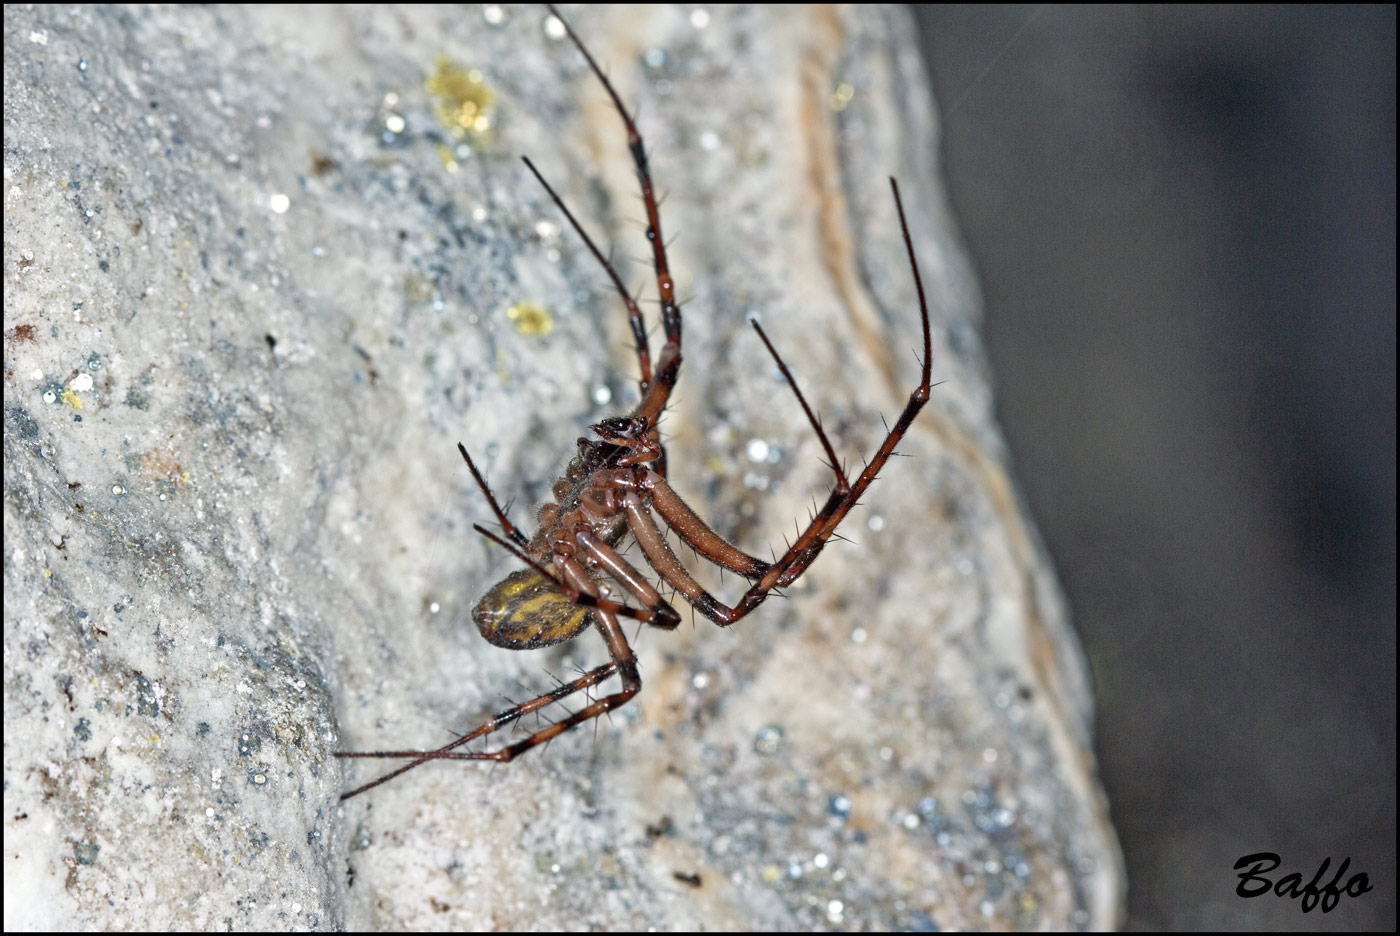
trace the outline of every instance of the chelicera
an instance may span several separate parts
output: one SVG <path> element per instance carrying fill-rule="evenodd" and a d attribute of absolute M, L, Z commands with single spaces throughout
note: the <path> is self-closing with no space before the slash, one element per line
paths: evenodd
<path fill-rule="evenodd" d="M 408 760 L 403 766 L 342 796 L 346 800 L 432 760 L 508 761 L 626 703 L 642 689 L 638 665 L 619 620 L 628 617 L 668 631 L 680 624 L 677 611 L 617 548 L 630 534 L 650 568 L 698 612 L 721 626 L 730 626 L 753 611 L 775 590 L 790 585 L 806 571 L 879 473 L 929 396 L 931 343 L 927 305 L 896 181 L 890 181 L 920 303 L 923 337 L 922 379 L 876 452 L 855 480 L 848 479 L 825 432 L 762 327 L 751 322 L 795 396 L 824 449 L 836 481 L 826 501 L 782 555 L 771 561 L 752 556 L 722 538 L 693 511 L 669 484 L 659 422 L 678 377 L 682 360 L 682 318 L 661 232 L 659 212 L 641 136 L 616 91 L 572 28 L 550 7 L 614 103 L 626 131 L 645 206 L 665 339 L 653 367 L 643 316 L 615 270 L 528 158 L 524 161 L 612 281 L 628 313 L 640 370 L 641 401 L 629 415 L 607 418 L 590 427 L 596 439 L 578 439 L 578 453 L 552 488 L 553 501 L 538 509 L 539 530 L 530 538 L 510 521 L 463 445 L 458 449 L 501 526 L 502 535 L 474 524 L 475 531 L 509 550 L 526 565 L 489 589 L 471 613 L 482 636 L 496 646 L 518 650 L 537 649 L 572 639 L 593 626 L 606 642 L 611 660 L 541 696 L 498 713 L 476 729 L 433 751 L 337 752 L 336 757 Z M 516 742 L 488 751 L 461 750 L 470 742 L 532 713 L 613 678 L 619 676 L 621 687 Z M 678 559 L 663 533 L 662 524 L 703 558 L 751 583 L 737 602 L 728 606 L 704 589 Z"/>

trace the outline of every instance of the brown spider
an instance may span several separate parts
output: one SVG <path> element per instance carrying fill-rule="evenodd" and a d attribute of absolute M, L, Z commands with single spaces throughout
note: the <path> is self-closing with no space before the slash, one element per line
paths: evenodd
<path fill-rule="evenodd" d="M 345 801 L 430 760 L 485 760 L 503 762 L 625 704 L 642 688 L 637 662 L 618 619 L 626 616 L 669 631 L 679 625 L 679 614 L 616 548 L 629 532 L 654 571 L 703 615 L 726 627 L 753 611 L 775 589 L 790 585 L 808 568 L 881 469 L 929 396 L 931 343 L 927 305 L 896 181 L 890 180 L 920 302 L 923 333 L 922 378 L 885 440 L 854 482 L 848 481 L 830 442 L 787 367 L 758 323 L 750 320 L 798 400 L 823 447 L 837 480 L 824 505 L 781 557 L 771 562 L 748 555 L 713 531 L 670 486 L 658 424 L 677 379 L 682 358 L 682 320 L 661 234 L 658 209 L 642 139 L 613 87 L 574 31 L 550 6 L 612 100 L 625 126 L 645 205 L 666 340 L 653 372 L 644 319 L 615 270 L 528 158 L 526 164 L 610 277 L 627 309 L 639 360 L 641 401 L 630 415 L 604 419 L 590 428 L 599 440 L 578 439 L 578 452 L 552 490 L 554 501 L 538 509 L 539 530 L 531 540 L 509 520 L 462 444 L 458 448 L 501 525 L 504 538 L 476 524 L 474 530 L 512 552 L 527 565 L 493 586 L 471 612 L 482 636 L 495 646 L 519 650 L 540 648 L 571 639 L 591 625 L 600 631 L 612 659 L 553 691 L 500 712 L 477 729 L 431 751 L 336 752 L 336 757 L 406 759 L 411 762 L 340 797 Z M 458 751 L 462 746 L 524 716 L 603 682 L 616 673 L 622 687 L 519 741 L 493 751 Z M 652 512 L 701 556 L 753 583 L 735 605 L 727 606 L 705 590 L 677 560 Z M 642 606 L 635 607 L 610 599 L 605 574 Z"/>

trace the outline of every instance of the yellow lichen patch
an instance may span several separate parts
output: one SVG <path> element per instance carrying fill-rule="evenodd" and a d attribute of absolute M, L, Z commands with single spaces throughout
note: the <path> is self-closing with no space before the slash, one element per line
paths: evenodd
<path fill-rule="evenodd" d="M 843 82 L 839 84 L 833 93 L 830 100 L 830 104 L 831 110 L 838 111 L 844 111 L 854 97 L 855 89 L 851 84 Z"/>
<path fill-rule="evenodd" d="M 466 138 L 475 146 L 490 144 L 494 122 L 495 95 L 484 84 L 481 71 L 474 69 L 464 69 L 445 56 L 439 56 L 435 72 L 425 81 L 425 90 L 439 98 L 434 111 L 441 124 L 459 138 Z"/>
<path fill-rule="evenodd" d="M 516 330 L 521 334 L 527 336 L 542 336 L 547 334 L 552 330 L 553 322 L 551 314 L 545 309 L 533 303 L 522 301 L 510 307 L 506 313 L 508 319 L 515 323 Z"/>
<path fill-rule="evenodd" d="M 70 388 L 65 388 L 62 393 L 60 399 L 67 405 L 74 409 L 79 410 L 83 409 L 83 403 L 77 392 Z"/>

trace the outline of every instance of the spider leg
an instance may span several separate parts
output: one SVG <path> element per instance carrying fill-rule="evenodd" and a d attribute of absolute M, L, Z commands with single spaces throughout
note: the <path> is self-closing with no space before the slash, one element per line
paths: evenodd
<path fill-rule="evenodd" d="M 612 100 L 626 128 L 629 148 L 636 168 L 647 215 L 647 238 L 651 245 L 653 262 L 659 291 L 666 342 L 660 354 L 654 380 L 638 407 L 635 415 L 646 417 L 654 427 L 659 418 L 677 378 L 681 361 L 681 314 L 662 236 L 658 206 L 642 138 L 615 89 L 573 29 L 553 5 L 549 5 L 550 12 L 559 20 Z"/>
<path fill-rule="evenodd" d="M 652 470 L 642 476 L 638 486 L 647 493 L 651 504 L 683 542 L 715 564 L 751 580 L 758 579 L 770 569 L 771 563 L 750 555 L 735 547 L 710 528 L 674 490 L 664 476 Z M 640 506 L 640 500 L 634 500 L 633 507 Z M 652 522 L 649 515 L 644 522 Z"/>
<path fill-rule="evenodd" d="M 456 748 L 518 720 L 529 713 L 538 711 L 578 691 L 587 689 L 604 681 L 618 671 L 618 663 L 613 661 L 588 671 L 576 679 L 525 703 L 513 706 L 494 715 L 478 728 L 437 749 L 420 751 L 334 752 L 337 758 L 412 758 L 411 762 L 375 780 L 343 794 L 340 799 L 344 801 L 380 785 L 430 760 L 447 759 L 490 759 L 489 755 L 469 752 L 457 753 Z"/>
<path fill-rule="evenodd" d="M 876 478 L 918 413 L 929 399 L 931 380 L 931 334 L 927 302 L 897 183 L 892 177 L 890 182 L 920 304 L 924 351 L 920 383 L 911 394 L 899 417 L 874 455 L 847 491 L 839 482 L 822 508 L 779 560 L 749 590 L 731 612 L 729 624 L 759 605 L 772 588 L 787 586 L 797 579 L 814 560 L 841 522 Z M 822 429 L 803 400 L 803 407 L 830 454 L 832 450 Z M 778 358 L 785 377 L 800 400 L 801 395 L 789 371 Z M 776 360 L 779 356 L 763 335 L 765 343 Z M 845 477 L 837 467 L 838 477 Z"/>
<path fill-rule="evenodd" d="M 727 607 L 702 587 L 680 562 L 639 494 L 630 490 L 622 497 L 629 529 L 651 565 L 665 581 L 678 591 L 694 608 L 721 625 L 726 625 L 737 619 L 734 609 Z M 704 526 L 704 532 L 710 537 L 723 542 L 714 532 Z M 683 542 L 691 542 L 685 534 L 681 534 Z"/>
<path fill-rule="evenodd" d="M 529 541 L 519 529 L 509 521 L 505 511 L 500 507 L 495 497 L 481 474 L 477 469 L 464 446 L 459 441 L 458 448 L 476 482 L 485 495 L 491 508 L 498 518 L 506 535 L 519 546 L 523 548 L 527 546 Z"/>
<path fill-rule="evenodd" d="M 679 590 L 695 608 L 724 627 L 736 622 L 763 602 L 771 591 L 791 584 L 813 563 L 840 523 L 868 489 L 928 399 L 931 385 L 931 336 L 927 303 L 896 181 L 890 180 L 920 303 L 924 345 L 921 382 L 911 394 L 901 415 L 853 484 L 847 480 L 827 436 L 797 386 L 793 376 L 756 322 L 755 327 L 801 404 L 826 451 L 838 481 L 824 504 L 781 557 L 755 574 L 733 564 L 742 558 L 754 563 L 762 563 L 726 543 L 689 509 L 663 478 L 648 476 L 635 487 L 649 490 L 652 503 L 683 540 L 717 564 L 757 579 L 734 606 L 726 606 L 703 589 L 678 561 L 635 488 L 622 497 L 630 530 L 648 559 L 665 580 Z"/>
<path fill-rule="evenodd" d="M 577 725 L 622 706 L 641 689 L 641 681 L 636 660 L 615 613 L 604 607 L 605 601 L 596 595 L 596 586 L 585 570 L 572 560 L 563 569 L 569 588 L 595 599 L 594 611 L 597 628 L 607 644 L 612 661 L 588 672 L 579 678 L 535 699 L 500 713 L 472 732 L 440 748 L 427 751 L 335 752 L 339 758 L 369 758 L 410 759 L 411 763 L 341 796 L 342 801 L 373 788 L 429 760 L 484 760 L 508 762 L 531 748 L 548 742 Z M 455 749 L 529 713 L 541 709 L 574 693 L 602 682 L 615 673 L 620 674 L 622 683 L 620 691 L 598 699 L 520 740 L 493 751 L 459 751 Z"/>
<path fill-rule="evenodd" d="M 600 613 L 605 612 L 615 615 L 631 618 L 669 630 L 678 625 L 680 616 L 668 605 L 663 604 L 655 608 L 639 609 L 598 596 L 594 592 L 592 581 L 577 560 L 571 557 L 556 557 L 555 563 L 565 575 L 565 580 L 554 574 L 527 554 L 485 528 L 474 524 L 474 529 L 482 535 L 503 546 L 541 575 L 548 579 L 574 603 L 593 608 Z M 588 584 L 586 589 L 583 584 L 571 584 L 570 580 Z"/>
<path fill-rule="evenodd" d="M 600 608 L 596 613 L 597 627 L 607 643 L 614 662 L 607 665 L 620 674 L 622 685 L 619 692 L 601 697 L 579 710 L 520 741 L 480 757 L 463 757 L 454 759 L 488 759 L 507 762 L 534 747 L 548 742 L 574 727 L 622 706 L 641 690 L 641 681 L 635 658 L 627 642 L 617 616 Z"/>
<path fill-rule="evenodd" d="M 627 308 L 639 363 L 641 392 L 645 395 L 651 383 L 652 375 L 649 345 L 642 313 L 611 263 L 602 253 L 558 195 L 527 156 L 522 158 L 527 166 L 547 192 L 609 276 Z"/>
<path fill-rule="evenodd" d="M 792 374 L 756 320 L 751 319 L 750 322 L 756 330 L 760 338 L 774 359 L 780 371 L 793 391 L 815 431 L 826 453 L 829 465 L 836 474 L 836 484 L 832 492 L 846 497 L 850 490 L 848 481 L 833 447 L 820 422 L 801 392 Z"/>
<path fill-rule="evenodd" d="M 803 572 L 833 533 L 837 526 L 873 482 L 919 412 L 929 399 L 931 382 L 931 332 L 927 302 L 897 183 L 892 177 L 890 182 L 920 306 L 923 340 L 923 354 L 920 383 L 911 394 L 894 427 L 889 430 L 882 444 L 847 491 L 842 493 L 840 483 L 831 493 L 826 504 L 784 556 L 749 592 L 754 593 L 769 583 L 766 587 L 789 585 Z M 829 453 L 831 448 L 819 423 L 812 419 L 814 428 L 822 438 Z M 801 400 L 801 394 L 786 367 L 781 367 L 789 383 Z M 769 349 L 776 359 L 778 354 L 769 343 Z M 803 400 L 803 405 L 811 419 L 811 412 Z M 843 477 L 838 467 L 838 476 Z"/>
<path fill-rule="evenodd" d="M 670 606 L 643 575 L 612 548 L 587 531 L 582 530 L 575 533 L 575 538 L 596 562 L 601 567 L 616 581 L 635 596 L 646 607 L 653 610 Z M 679 616 L 675 615 L 673 624 L 670 618 L 652 624 L 667 630 L 673 630 L 679 623 Z"/>

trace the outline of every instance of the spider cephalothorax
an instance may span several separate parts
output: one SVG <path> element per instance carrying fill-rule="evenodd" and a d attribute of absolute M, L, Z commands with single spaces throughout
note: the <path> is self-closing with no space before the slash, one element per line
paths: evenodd
<path fill-rule="evenodd" d="M 625 127 L 641 187 L 659 295 L 664 339 L 654 371 L 643 316 L 613 267 L 529 160 L 528 166 L 615 285 L 628 313 L 638 358 L 641 401 L 630 414 L 604 419 L 591 427 L 597 439 L 578 439 L 578 452 L 552 490 L 553 500 L 538 510 L 539 531 L 530 539 L 509 520 L 463 446 L 458 449 L 500 524 L 503 536 L 476 525 L 475 530 L 507 548 L 527 565 L 487 590 L 471 614 L 487 641 L 511 649 L 533 649 L 567 641 L 593 625 L 607 644 L 611 660 L 546 694 L 497 714 L 473 731 L 434 751 L 336 752 L 339 757 L 401 759 L 409 763 L 342 796 L 348 799 L 429 760 L 507 760 L 628 702 L 642 687 L 637 663 L 618 620 L 626 616 L 669 631 L 680 623 L 676 610 L 617 548 L 630 534 L 650 568 L 697 611 L 724 627 L 752 612 L 773 590 L 791 584 L 810 566 L 891 455 L 929 395 L 931 338 L 928 312 L 897 185 L 891 184 L 920 302 L 923 336 L 922 379 L 877 451 L 853 482 L 844 473 L 831 443 L 763 329 L 753 324 L 816 432 L 836 479 L 825 503 L 782 555 L 770 562 L 750 555 L 722 538 L 691 509 L 669 484 L 658 424 L 679 374 L 682 357 L 681 315 L 661 233 L 659 213 L 641 137 L 613 87 L 571 28 L 564 27 L 613 101 Z M 492 751 L 461 751 L 466 744 L 524 716 L 605 681 L 619 675 L 621 687 L 516 742 Z M 749 581 L 749 589 L 731 606 L 705 590 L 677 559 L 657 519 L 700 557 Z"/>

